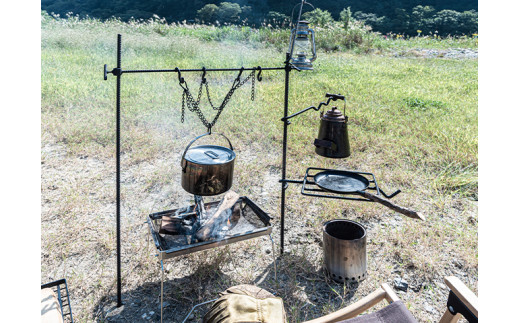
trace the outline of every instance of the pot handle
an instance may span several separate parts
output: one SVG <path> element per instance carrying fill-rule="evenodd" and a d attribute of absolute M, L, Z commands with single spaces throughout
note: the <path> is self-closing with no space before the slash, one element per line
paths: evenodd
<path fill-rule="evenodd" d="M 332 141 L 328 140 L 320 139 L 315 138 L 314 144 L 316 147 L 320 147 L 330 149 L 335 152 L 337 152 L 337 144 Z"/>
<path fill-rule="evenodd" d="M 226 136 L 221 133 L 213 133 L 209 132 L 198 136 L 189 143 L 187 147 L 186 147 L 181 159 L 181 163 L 182 171 L 185 172 L 186 166 L 187 162 L 186 164 L 185 156 L 191 145 L 196 141 L 202 137 L 213 134 L 217 134 L 225 138 L 227 141 L 231 150 L 233 151 L 234 150 L 232 145 L 230 141 Z"/>

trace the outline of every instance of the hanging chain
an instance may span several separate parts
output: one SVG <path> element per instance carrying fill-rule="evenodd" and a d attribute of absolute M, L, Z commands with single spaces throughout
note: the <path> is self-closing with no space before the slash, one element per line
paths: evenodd
<path fill-rule="evenodd" d="M 185 86 L 180 85 L 183 89 L 182 101 L 181 122 L 184 123 L 185 106 L 187 106 L 190 111 L 196 113 L 206 127 L 208 127 L 208 122 L 200 109 L 198 108 L 201 100 L 203 85 L 203 83 L 201 83 L 198 91 L 197 100 L 194 99 L 190 91 L 186 82 Z"/>
<path fill-rule="evenodd" d="M 254 69 L 252 73 L 251 86 L 251 101 L 254 101 L 255 97 L 255 72 Z"/>
<path fill-rule="evenodd" d="M 183 90 L 182 99 L 181 122 L 184 122 L 185 106 L 187 106 L 190 111 L 196 113 L 201 121 L 208 130 L 211 131 L 211 129 L 216 123 L 220 115 L 236 90 L 251 79 L 251 100 L 254 101 L 255 81 L 255 76 L 256 70 L 252 70 L 248 77 L 240 81 L 240 74 L 234 81 L 230 89 L 221 103 L 218 107 L 213 104 L 211 97 L 207 80 L 203 77 L 201 81 L 198 93 L 197 100 L 194 99 L 185 81 L 179 83 Z M 208 100 L 212 109 L 218 111 L 211 123 L 210 124 L 200 109 L 200 103 L 202 92 L 204 85 L 205 87 Z M 181 84 L 185 83 L 185 87 Z"/>

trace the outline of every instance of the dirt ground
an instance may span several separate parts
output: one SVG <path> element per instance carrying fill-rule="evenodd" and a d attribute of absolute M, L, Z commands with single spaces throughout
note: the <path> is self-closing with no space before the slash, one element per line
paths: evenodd
<path fill-rule="evenodd" d="M 407 291 L 396 291 L 420 322 L 438 321 L 444 309 L 448 291 L 442 280 L 444 276 L 455 275 L 475 291 L 478 271 L 461 256 L 449 251 L 431 259 L 431 274 L 424 274 L 424 268 L 399 259 L 402 242 L 395 236 L 407 234 L 413 220 L 405 218 L 383 207 L 363 202 L 343 202 L 329 205 L 337 208 L 337 217 L 359 221 L 368 229 L 368 278 L 360 283 L 340 284 L 328 278 L 323 268 L 321 218 L 317 216 L 327 202 L 299 194 L 300 187 L 290 186 L 287 192 L 287 204 L 285 224 L 285 253 L 280 256 L 280 193 L 278 156 L 273 156 L 272 161 L 256 175 L 257 185 L 241 191 L 237 186 L 238 193 L 249 197 L 272 217 L 274 249 L 270 239 L 266 236 L 173 259 L 164 263 L 164 322 L 183 322 L 194 305 L 217 298 L 218 293 L 231 286 L 244 283 L 257 285 L 283 298 L 289 322 L 299 322 L 314 318 L 341 308 L 363 297 L 385 282 L 395 288 L 394 279 L 403 277 L 409 284 Z M 134 163 L 124 154 L 122 158 L 122 247 L 123 307 L 116 308 L 115 160 L 69 154 L 65 145 L 42 140 L 42 282 L 67 277 L 75 321 L 118 322 L 159 322 L 160 315 L 161 265 L 156 256 L 156 250 L 145 220 L 149 213 L 167 210 L 192 203 L 192 197 L 180 188 L 179 153 L 175 152 L 152 161 Z M 450 214 L 441 215 L 454 226 L 476 226 L 476 202 L 460 198 L 449 202 Z M 196 307 L 187 321 L 200 321 L 209 305 Z M 157 185 L 154 178 L 169 176 L 165 185 Z M 247 166 L 238 166 L 235 170 L 236 175 L 247 171 Z M 375 210 L 369 217 L 362 214 L 365 209 Z M 435 213 L 432 205 L 425 213 Z M 246 156 L 255 156 L 253 151 Z"/>

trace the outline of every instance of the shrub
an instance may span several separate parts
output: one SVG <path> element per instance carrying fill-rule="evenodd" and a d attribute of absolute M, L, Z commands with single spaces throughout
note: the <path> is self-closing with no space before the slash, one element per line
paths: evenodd
<path fill-rule="evenodd" d="M 302 16 L 302 18 L 317 26 L 323 27 L 327 27 L 333 24 L 334 20 L 331 15 L 328 11 L 317 8 L 317 9 L 314 10 L 309 12 L 305 12 Z"/>

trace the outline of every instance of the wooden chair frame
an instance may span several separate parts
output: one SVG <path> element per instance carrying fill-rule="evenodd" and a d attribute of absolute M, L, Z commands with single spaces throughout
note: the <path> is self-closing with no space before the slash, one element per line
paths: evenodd
<path fill-rule="evenodd" d="M 388 284 L 384 283 L 378 289 L 360 300 L 344 308 L 330 314 L 303 323 L 332 323 L 337 322 L 355 317 L 374 306 L 384 299 L 386 299 L 389 304 L 399 300 L 398 297 Z M 478 300 L 475 294 L 460 281 L 457 277 L 451 276 L 444 278 L 445 283 L 455 295 L 467 308 L 478 319 Z M 441 318 L 439 322 L 442 323 L 456 323 L 461 316 L 461 313 L 452 314 L 448 308 Z"/>

